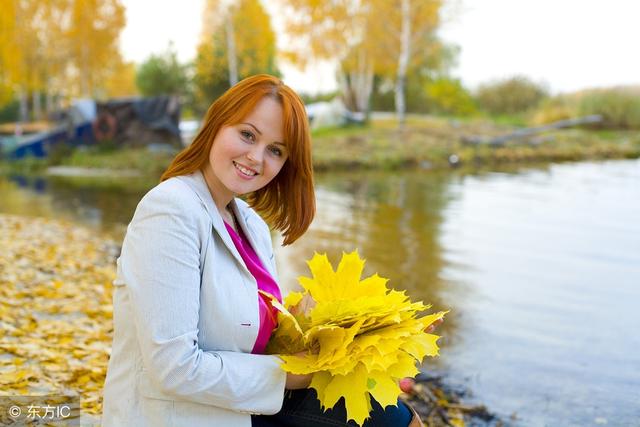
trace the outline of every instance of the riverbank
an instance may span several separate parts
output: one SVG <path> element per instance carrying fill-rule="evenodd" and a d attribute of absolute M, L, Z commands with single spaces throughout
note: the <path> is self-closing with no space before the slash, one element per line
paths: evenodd
<path fill-rule="evenodd" d="M 5 332 L 0 348 L 5 357 L 0 358 L 0 381 L 3 385 L 3 394 L 15 396 L 43 395 L 58 396 L 80 396 L 82 425 L 98 425 L 102 409 L 102 389 L 107 368 L 113 331 L 112 282 L 115 276 L 115 259 L 119 251 L 117 243 L 95 230 L 63 221 L 0 214 L 0 247 L 4 248 L 0 260 L 0 311 Z M 490 425 L 495 419 L 482 407 L 466 406 L 461 403 L 461 394 L 444 388 L 437 379 L 420 378 L 410 395 L 402 397 L 411 401 L 424 419 L 437 426 L 462 425 L 470 419 L 481 420 Z"/>
<path fill-rule="evenodd" d="M 313 133 L 313 152 L 314 166 L 317 171 L 364 169 L 383 169 L 388 170 L 408 168 L 433 169 L 444 169 L 458 167 L 474 169 L 499 165 L 522 165 L 536 163 L 640 157 L 640 132 L 628 131 L 599 131 L 580 128 L 558 130 L 544 133 L 526 141 L 513 142 L 498 146 L 465 142 L 474 137 L 492 137 L 512 133 L 516 128 L 483 120 L 459 121 L 429 116 L 411 116 L 403 130 L 399 129 L 395 120 L 390 118 L 373 120 L 369 125 L 320 130 Z M 66 155 L 44 160 L 28 159 L 10 163 L 0 161 L 0 173 L 44 173 L 50 166 L 75 168 L 90 169 L 97 169 L 102 172 L 114 171 L 113 175 L 124 176 L 120 171 L 126 171 L 128 177 L 132 173 L 147 177 L 159 177 L 176 153 L 162 151 L 151 151 L 141 148 L 135 149 L 109 150 L 97 148 L 85 148 L 76 150 Z"/>
<path fill-rule="evenodd" d="M 0 346 L 0 381 L 3 395 L 16 396 L 79 396 L 83 417 L 82 426 L 91 418 L 100 416 L 102 404 L 102 389 L 110 351 L 112 336 L 112 303 L 111 282 L 115 276 L 114 262 L 120 248 L 115 242 L 96 234 L 91 230 L 63 221 L 7 215 L 0 215 L 0 246 L 2 250 L 0 257 L 0 309 L 4 334 Z"/>

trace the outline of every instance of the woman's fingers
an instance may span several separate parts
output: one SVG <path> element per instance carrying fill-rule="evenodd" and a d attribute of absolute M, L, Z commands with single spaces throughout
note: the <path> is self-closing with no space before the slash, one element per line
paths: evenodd
<path fill-rule="evenodd" d="M 312 378 L 312 374 L 300 375 L 293 374 L 291 373 L 287 373 L 285 387 L 287 389 L 295 390 L 296 389 L 308 388 L 311 382 Z"/>
<path fill-rule="evenodd" d="M 428 326 L 425 330 L 426 333 L 432 333 L 443 321 L 443 319 L 437 319 L 437 320 L 433 322 L 430 326 Z"/>

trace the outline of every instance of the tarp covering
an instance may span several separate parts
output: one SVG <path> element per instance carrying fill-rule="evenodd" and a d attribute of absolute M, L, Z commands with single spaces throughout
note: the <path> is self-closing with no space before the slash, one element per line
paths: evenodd
<path fill-rule="evenodd" d="M 160 143 L 174 145 L 178 147 L 182 146 L 179 127 L 180 113 L 180 105 L 177 97 L 161 96 L 157 97 L 117 99 L 97 104 L 97 115 L 94 130 L 99 141 L 108 139 L 119 145 L 134 146 L 143 146 Z"/>

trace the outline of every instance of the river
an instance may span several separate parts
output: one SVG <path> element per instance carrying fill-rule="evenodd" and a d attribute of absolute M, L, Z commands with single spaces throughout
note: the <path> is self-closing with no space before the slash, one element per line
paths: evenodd
<path fill-rule="evenodd" d="M 283 288 L 294 289 L 297 277 L 308 273 L 305 263 L 315 252 L 326 252 L 335 264 L 343 251 L 357 250 L 367 261 L 365 272 L 389 278 L 391 286 L 407 290 L 411 297 L 433 304 L 433 310 L 451 309 L 440 332 L 441 357 L 426 362 L 423 369 L 443 376 L 449 385 L 469 391 L 468 402 L 482 403 L 512 426 L 640 426 L 640 264 L 640 160 L 611 161 L 556 164 L 538 168 L 468 174 L 423 171 L 331 173 L 317 176 L 318 215 L 308 233 L 293 245 L 276 250 Z M 34 179 L 0 178 L 0 212 L 70 219 L 99 228 L 119 238 L 149 182 L 92 182 L 50 178 Z"/>

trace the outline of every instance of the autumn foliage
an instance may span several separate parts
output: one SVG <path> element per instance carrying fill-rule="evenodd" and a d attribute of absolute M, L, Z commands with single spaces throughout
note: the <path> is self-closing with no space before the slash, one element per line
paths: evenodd
<path fill-rule="evenodd" d="M 0 382 L 2 395 L 67 395 L 80 397 L 82 412 L 86 415 L 100 416 L 102 409 L 102 391 L 112 340 L 112 311 L 111 282 L 115 276 L 114 264 L 118 249 L 115 243 L 87 229 L 66 223 L 44 219 L 0 215 L 0 245 L 2 252 L 0 259 L 0 321 L 3 333 L 0 342 Z"/>
<path fill-rule="evenodd" d="M 126 69 L 119 51 L 119 35 L 125 25 L 125 10 L 120 0 L 4 0 L 0 12 L 0 86 L 5 88 L 4 92 L 16 92 L 23 95 L 36 92 L 60 96 L 108 96 L 118 78 L 114 75 Z"/>
<path fill-rule="evenodd" d="M 294 374 L 313 374 L 311 385 L 316 391 L 323 408 L 332 408 L 340 398 L 344 398 L 348 418 L 361 425 L 372 409 L 370 398 L 374 398 L 383 407 L 396 404 L 401 390 L 398 382 L 405 377 L 414 377 L 418 372 L 415 364 L 427 356 L 436 356 L 438 352 L 437 340 L 439 336 L 424 332 L 428 327 L 444 316 L 446 312 L 440 312 L 417 318 L 417 314 L 429 308 L 420 302 L 410 302 L 405 293 L 386 288 L 387 280 L 376 275 L 360 280 L 365 263 L 356 253 L 345 254 L 335 272 L 326 256 L 317 254 L 308 262 L 312 276 L 298 279 L 305 291 L 290 293 L 285 301 L 286 308 L 273 299 L 274 307 L 279 308 L 278 319 L 279 324 L 267 348 L 268 353 L 283 354 L 283 369 Z M 306 352 L 302 357 L 298 352 Z"/>

